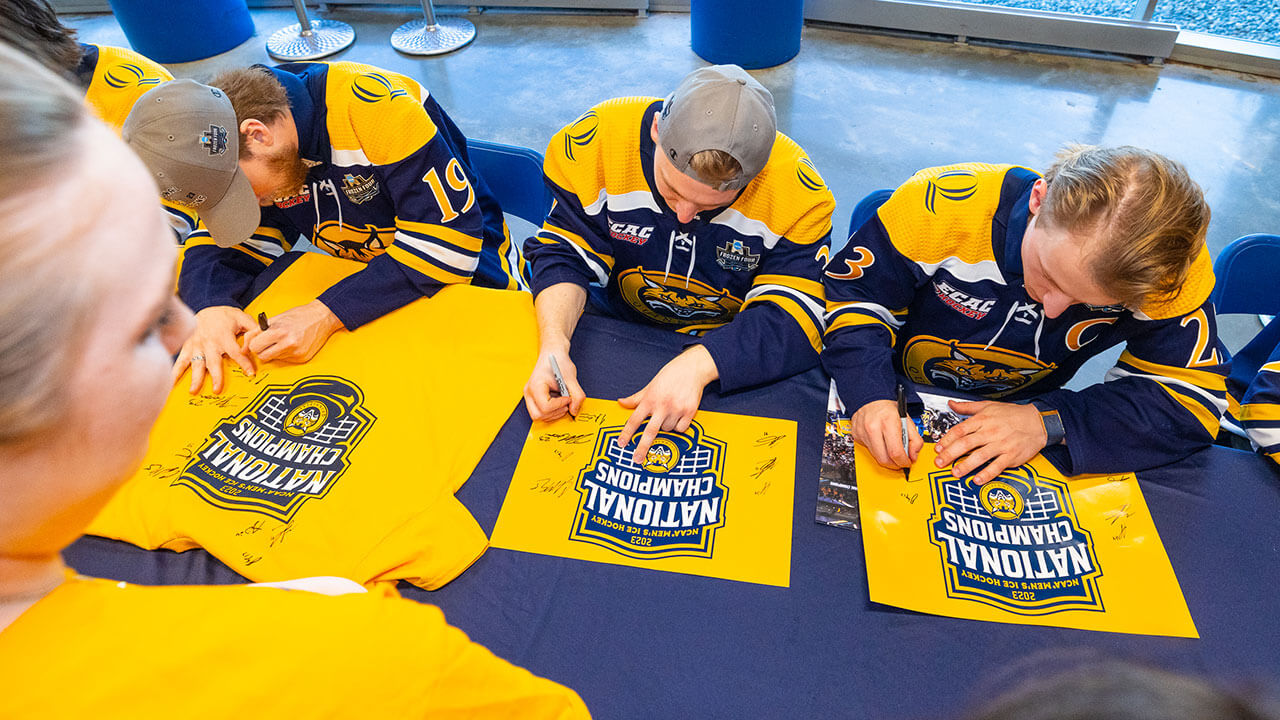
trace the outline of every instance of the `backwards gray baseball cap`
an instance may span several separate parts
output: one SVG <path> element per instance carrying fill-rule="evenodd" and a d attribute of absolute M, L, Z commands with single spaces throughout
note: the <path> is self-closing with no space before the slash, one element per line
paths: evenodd
<path fill-rule="evenodd" d="M 768 90 L 737 65 L 716 65 L 698 69 L 686 76 L 666 100 L 658 117 L 658 133 L 662 149 L 675 167 L 683 173 L 717 190 L 741 190 L 766 166 L 775 140 L 776 122 L 772 96 Z M 736 177 L 717 183 L 702 179 L 689 165 L 693 156 L 705 150 L 722 150 L 737 160 L 743 170 Z"/>
<path fill-rule="evenodd" d="M 164 199 L 196 211 L 218 246 L 227 247 L 241 243 L 250 237 L 260 223 L 260 210 L 255 193 L 238 166 L 239 131 L 235 113 L 230 101 L 220 89 L 183 79 L 166 82 L 147 92 L 136 101 L 122 128 L 123 137 L 152 173 Z"/>

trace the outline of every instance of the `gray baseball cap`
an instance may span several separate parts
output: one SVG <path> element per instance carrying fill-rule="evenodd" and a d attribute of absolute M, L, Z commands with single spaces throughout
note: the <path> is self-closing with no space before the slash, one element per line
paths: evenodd
<path fill-rule="evenodd" d="M 238 166 L 239 131 L 232 103 L 221 90 L 189 80 L 183 79 L 166 82 L 147 92 L 136 101 L 122 128 L 123 137 L 152 173 L 163 199 L 196 210 L 217 245 L 228 248 L 249 238 L 260 223 L 260 209 L 251 185 Z"/>
<path fill-rule="evenodd" d="M 769 91 L 738 65 L 716 65 L 698 69 L 686 76 L 672 94 L 667 97 L 658 117 L 658 132 L 662 149 L 675 167 L 683 173 L 718 190 L 741 190 L 766 166 L 776 137 L 776 119 L 772 97 Z M 698 176 L 690 166 L 691 157 L 704 150 L 721 150 L 733 157 L 743 168 L 739 175 L 721 183 L 709 182 Z"/>

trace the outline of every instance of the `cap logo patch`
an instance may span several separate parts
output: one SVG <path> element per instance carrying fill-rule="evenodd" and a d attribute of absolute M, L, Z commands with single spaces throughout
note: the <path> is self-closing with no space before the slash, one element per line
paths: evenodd
<path fill-rule="evenodd" d="M 204 147 L 208 149 L 210 156 L 223 154 L 227 148 L 228 135 L 226 129 L 215 124 L 211 124 L 208 131 L 200 136 L 200 144 Z"/>

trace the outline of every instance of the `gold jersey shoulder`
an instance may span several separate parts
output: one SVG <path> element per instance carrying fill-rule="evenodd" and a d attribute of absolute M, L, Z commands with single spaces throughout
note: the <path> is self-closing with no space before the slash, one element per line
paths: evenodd
<path fill-rule="evenodd" d="M 732 206 L 748 218 L 761 222 L 775 235 L 784 236 L 796 243 L 809 244 L 818 241 L 829 233 L 835 203 L 833 195 L 819 172 L 805 152 L 793 139 L 778 131 L 768 162 L 765 167 L 752 181 Z"/>
<path fill-rule="evenodd" d="M 98 51 L 98 60 L 85 99 L 94 115 L 106 123 L 118 134 L 137 99 L 150 89 L 174 78 L 163 66 L 129 49 L 106 46 L 95 46 Z"/>
<path fill-rule="evenodd" d="M 964 163 L 921 170 L 896 190 L 878 211 L 878 215 L 896 249 L 912 261 L 934 264 L 954 256 L 967 263 L 994 260 L 991 244 L 991 222 L 999 205 L 1001 188 L 1006 174 L 1017 166 L 976 163 Z"/>
<path fill-rule="evenodd" d="M 435 137 L 437 129 L 421 104 L 428 93 L 418 81 L 400 74 L 353 62 L 330 62 L 326 80 L 327 127 L 334 154 L 352 153 L 352 164 L 384 165 L 403 160 Z"/>
<path fill-rule="evenodd" d="M 639 152 L 640 133 L 647 132 L 647 128 L 640 128 L 646 109 L 659 98 L 638 96 L 611 99 L 592 107 L 557 133 L 548 146 L 546 169 L 548 176 L 560 187 L 574 191 L 584 208 L 595 202 L 601 189 L 613 195 L 649 190 Z"/>

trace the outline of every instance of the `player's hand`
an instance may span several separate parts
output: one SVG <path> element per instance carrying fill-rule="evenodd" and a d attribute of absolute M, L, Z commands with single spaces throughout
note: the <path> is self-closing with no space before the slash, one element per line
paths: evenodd
<path fill-rule="evenodd" d="M 269 329 L 262 331 L 256 324 L 246 333 L 245 345 L 263 361 L 278 360 L 301 363 L 311 359 L 334 332 L 344 327 L 341 322 L 328 307 L 317 299 L 304 305 L 295 307 L 269 319 Z"/>
<path fill-rule="evenodd" d="M 703 345 L 694 345 L 666 364 L 643 389 L 618 401 L 622 407 L 633 410 L 617 440 L 619 447 L 626 448 L 641 424 L 649 420 L 632 456 L 633 461 L 640 465 L 645 460 L 649 448 L 660 431 L 685 432 L 696 415 L 705 386 L 718 377 L 718 370 L 711 356 Z"/>
<path fill-rule="evenodd" d="M 575 365 L 569 358 L 568 347 L 558 348 L 543 348 L 523 392 L 526 407 L 532 419 L 544 421 L 556 420 L 567 414 L 576 417 L 586 397 L 577 379 Z M 561 396 L 550 362 L 552 354 L 555 358 L 569 392 L 569 396 Z"/>
<path fill-rule="evenodd" d="M 213 393 L 220 393 L 224 387 L 223 355 L 238 364 L 247 376 L 253 376 L 255 372 L 254 362 L 237 341 L 239 335 L 257 326 L 252 319 L 240 309 L 229 306 L 211 306 L 195 314 L 195 330 L 182 346 L 172 370 L 172 381 L 176 384 L 188 367 L 192 368 L 189 392 L 194 395 L 199 392 L 207 372 Z"/>
<path fill-rule="evenodd" d="M 902 468 L 911 466 L 922 448 L 924 443 L 914 423 L 910 423 L 908 451 L 903 448 L 901 418 L 897 410 L 897 404 L 891 400 L 875 400 L 864 405 L 851 416 L 851 432 L 854 439 L 868 449 L 878 464 L 891 468 Z"/>
<path fill-rule="evenodd" d="M 993 479 L 1006 468 L 1019 466 L 1029 461 L 1047 445 L 1047 435 L 1038 410 L 1034 405 L 986 401 L 968 402 L 952 400 L 948 403 L 953 411 L 971 416 L 950 429 L 936 444 L 937 457 L 936 464 L 941 468 L 954 463 L 953 476 L 960 478 L 988 463 L 974 478 L 975 485 L 982 485 Z"/>

